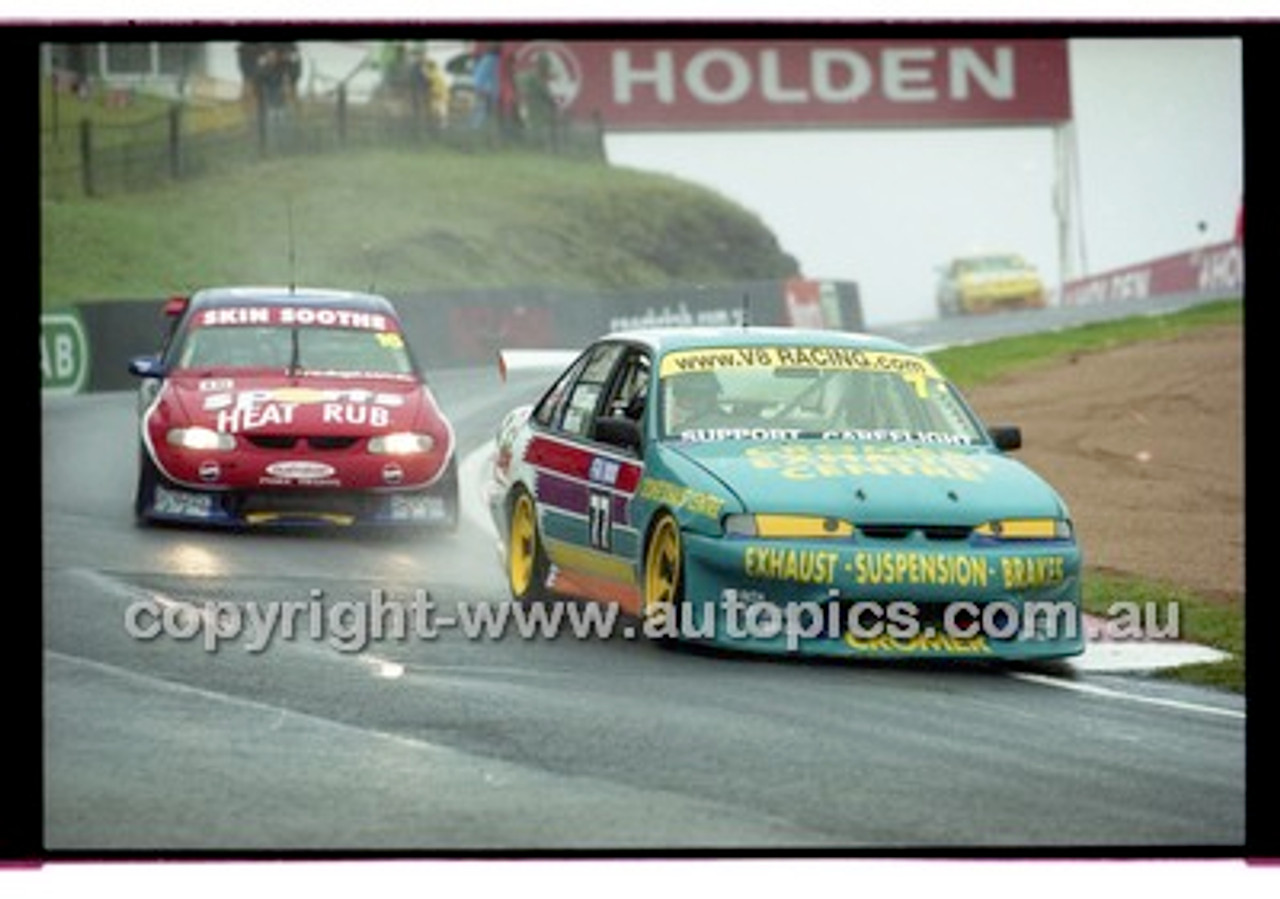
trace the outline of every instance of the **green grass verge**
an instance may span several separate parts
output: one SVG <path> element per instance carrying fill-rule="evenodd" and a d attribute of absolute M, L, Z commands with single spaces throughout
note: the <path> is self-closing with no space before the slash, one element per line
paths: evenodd
<path fill-rule="evenodd" d="M 1012 371 L 1024 371 L 1053 364 L 1082 353 L 1105 351 L 1141 341 L 1173 338 L 1195 328 L 1223 324 L 1243 324 L 1243 301 L 1235 299 L 1197 305 L 1181 311 L 1164 315 L 1131 317 L 1118 320 L 1084 325 L 1059 331 L 999 339 L 968 346 L 948 348 L 929 354 L 932 361 L 960 387 L 966 389 L 985 383 Z"/>
<path fill-rule="evenodd" d="M 1229 653 L 1230 657 L 1219 662 L 1194 664 L 1161 670 L 1158 676 L 1242 693 L 1245 685 L 1245 625 L 1242 599 L 1205 597 L 1172 585 L 1101 570 L 1087 570 L 1084 577 L 1083 606 L 1087 613 L 1104 618 L 1119 616 L 1118 621 L 1127 621 L 1130 610 L 1139 609 L 1145 623 L 1169 632 L 1169 638 L 1211 647 Z"/>
<path fill-rule="evenodd" d="M 1087 613 L 1105 618 L 1134 608 L 1155 611 L 1154 624 L 1163 627 L 1172 623 L 1171 615 L 1176 615 L 1177 639 L 1229 652 L 1230 658 L 1220 662 L 1189 665 L 1159 670 L 1158 677 L 1243 693 L 1245 682 L 1245 622 L 1243 597 L 1208 597 L 1161 582 L 1095 569 L 1085 569 L 1082 604 Z M 1201 327 L 1243 323 L 1243 303 L 1240 299 L 1202 304 L 1168 315 L 1132 317 L 1111 322 L 1085 325 L 1057 332 L 1007 338 L 934 352 L 930 358 L 964 390 L 1005 375 L 1053 364 L 1076 354 L 1103 351 L 1146 340 L 1171 338 Z"/>

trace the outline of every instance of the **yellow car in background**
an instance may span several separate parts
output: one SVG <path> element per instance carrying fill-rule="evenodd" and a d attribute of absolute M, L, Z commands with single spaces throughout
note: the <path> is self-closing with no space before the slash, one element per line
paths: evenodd
<path fill-rule="evenodd" d="M 1043 308 L 1046 304 L 1045 285 L 1039 272 L 1020 255 L 1012 253 L 990 253 L 956 258 L 941 269 L 941 278 L 937 293 L 937 303 L 941 316 L 980 314 L 1012 309 Z"/>

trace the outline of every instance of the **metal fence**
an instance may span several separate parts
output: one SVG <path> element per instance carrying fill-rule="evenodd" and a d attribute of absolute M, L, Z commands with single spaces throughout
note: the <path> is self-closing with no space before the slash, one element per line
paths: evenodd
<path fill-rule="evenodd" d="M 151 119 L 116 125 L 83 118 L 74 129 L 42 132 L 41 191 L 45 200 L 103 196 L 141 190 L 254 164 L 262 159 L 365 148 L 417 148 L 442 147 L 473 153 L 519 149 L 584 159 L 605 159 L 603 133 L 599 123 L 561 120 L 539 129 L 495 117 L 476 128 L 470 121 L 441 122 L 413 103 L 388 101 L 351 104 L 340 90 L 328 98 L 296 102 L 278 107 L 228 105 L 233 114 L 209 116 L 209 110 L 178 102 Z M 209 119 L 222 122 L 209 127 Z"/>

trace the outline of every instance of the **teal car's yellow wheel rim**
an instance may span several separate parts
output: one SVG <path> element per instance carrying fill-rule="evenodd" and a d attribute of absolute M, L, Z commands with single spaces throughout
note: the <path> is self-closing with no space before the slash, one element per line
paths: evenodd
<path fill-rule="evenodd" d="M 540 597 L 544 583 L 539 579 L 542 575 L 541 552 L 538 535 L 536 510 L 532 499 L 527 493 L 521 492 L 512 505 L 509 526 L 508 574 L 510 591 L 515 600 L 525 601 Z"/>
<path fill-rule="evenodd" d="M 682 587 L 682 549 L 679 528 L 674 518 L 668 515 L 662 515 L 652 530 L 645 556 L 643 610 L 645 620 L 656 626 L 663 626 L 674 621 Z"/>

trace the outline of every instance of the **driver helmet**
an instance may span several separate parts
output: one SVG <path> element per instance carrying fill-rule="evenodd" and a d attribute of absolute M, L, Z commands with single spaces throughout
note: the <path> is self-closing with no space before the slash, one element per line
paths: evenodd
<path fill-rule="evenodd" d="M 695 373 L 673 377 L 672 388 L 672 398 L 681 405 L 704 406 L 715 401 L 721 395 L 721 385 L 713 372 L 695 372 Z"/>

